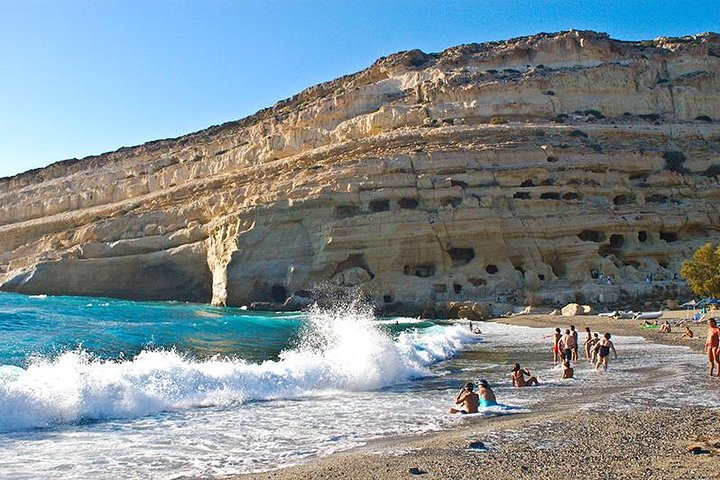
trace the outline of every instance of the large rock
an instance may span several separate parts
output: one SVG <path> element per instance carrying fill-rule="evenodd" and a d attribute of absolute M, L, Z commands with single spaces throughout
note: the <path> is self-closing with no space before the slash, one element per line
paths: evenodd
<path fill-rule="evenodd" d="M 561 311 L 562 316 L 575 316 L 584 314 L 584 310 L 582 306 L 576 303 L 572 303 L 563 307 Z"/>
<path fill-rule="evenodd" d="M 232 305 L 277 305 L 326 283 L 341 289 L 364 289 L 381 305 L 413 305 L 422 310 L 453 302 L 501 305 L 545 302 L 560 305 L 573 301 L 604 303 L 677 296 L 672 280 L 681 262 L 703 243 L 720 240 L 718 166 L 720 147 L 720 41 L 716 34 L 644 42 L 620 42 L 594 32 L 569 31 L 478 45 L 462 45 L 431 56 L 418 51 L 389 55 L 363 71 L 306 90 L 252 116 L 175 139 L 162 140 L 86 159 L 63 162 L 0 181 L 0 289 L 31 293 L 97 294 L 121 297 L 204 301 Z M 647 285 L 643 279 L 652 274 L 657 281 Z"/>

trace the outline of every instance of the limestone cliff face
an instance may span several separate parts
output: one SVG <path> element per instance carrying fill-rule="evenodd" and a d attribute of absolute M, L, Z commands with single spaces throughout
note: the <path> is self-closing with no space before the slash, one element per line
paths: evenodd
<path fill-rule="evenodd" d="M 380 304 L 414 305 L 459 299 L 611 302 L 650 296 L 673 286 L 673 274 L 698 245 L 720 238 L 720 36 L 713 34 L 640 42 L 621 42 L 593 32 L 569 32 L 455 47 L 434 55 L 412 50 L 381 59 L 365 71 L 319 85 L 248 118 L 175 139 L 154 142 L 90 158 L 63 162 L 0 181 L 0 289 L 29 293 L 100 295 L 141 299 L 175 299 L 237 305 L 260 301 L 281 301 L 325 281 L 342 288 L 364 288 Z M 600 273 L 613 284 L 597 284 Z"/>

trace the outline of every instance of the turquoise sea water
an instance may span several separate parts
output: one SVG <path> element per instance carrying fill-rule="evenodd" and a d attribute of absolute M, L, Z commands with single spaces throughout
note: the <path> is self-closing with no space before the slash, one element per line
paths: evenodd
<path fill-rule="evenodd" d="M 440 428 L 438 421 L 425 422 L 422 417 L 437 406 L 430 398 L 438 392 L 412 395 L 420 383 L 431 385 L 436 365 L 457 355 L 464 346 L 480 340 L 465 328 L 411 319 L 379 320 L 359 304 L 346 304 L 331 310 L 312 309 L 303 313 L 267 313 L 172 302 L 135 302 L 101 298 L 30 296 L 0 293 L 0 465 L 11 478 L 134 478 L 142 476 L 167 479 L 179 474 L 221 474 L 268 469 L 352 446 L 378 436 Z M 372 413 L 397 401 L 417 404 L 413 415 L 391 422 L 391 413 L 379 415 Z M 91 443 L 93 456 L 81 447 Z M 328 407 L 335 413 L 331 419 L 327 416 Z"/>

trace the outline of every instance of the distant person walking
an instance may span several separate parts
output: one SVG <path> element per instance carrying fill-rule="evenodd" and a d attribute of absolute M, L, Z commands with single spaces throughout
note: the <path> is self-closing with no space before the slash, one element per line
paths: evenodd
<path fill-rule="evenodd" d="M 527 387 L 536 385 L 540 385 L 536 377 L 531 375 L 528 369 L 522 368 L 519 364 L 515 364 L 511 374 L 512 384 L 515 387 Z M 529 377 L 526 381 L 525 376 Z"/>
<path fill-rule="evenodd" d="M 720 377 L 720 365 L 718 362 L 718 351 L 720 336 L 720 330 L 717 325 L 716 318 L 711 318 L 708 323 L 708 329 L 705 347 L 708 356 L 709 366 L 709 371 L 708 375 L 712 376 L 715 370 L 715 367 L 718 366 L 717 373 Z"/>
<path fill-rule="evenodd" d="M 617 354 L 613 343 L 610 339 L 612 334 L 608 333 L 605 333 L 603 338 L 600 340 L 596 346 L 598 355 L 596 369 L 600 369 L 601 365 L 603 368 L 603 370 L 607 370 L 609 361 L 609 357 L 610 351 L 612 351 L 616 360 L 617 358 Z"/>

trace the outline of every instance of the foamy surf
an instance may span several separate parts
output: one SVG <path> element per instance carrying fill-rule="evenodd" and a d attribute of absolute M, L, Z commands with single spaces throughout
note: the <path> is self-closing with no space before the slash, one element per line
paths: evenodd
<path fill-rule="evenodd" d="M 34 358 L 26 370 L 15 367 L 0 368 L 0 432 L 68 424 L 143 417 L 154 413 L 212 406 L 225 406 L 245 402 L 330 395 L 335 392 L 373 391 L 431 374 L 427 367 L 455 356 L 466 344 L 478 341 L 478 337 L 459 326 L 436 326 L 402 332 L 394 339 L 379 327 L 370 311 L 353 305 L 341 310 L 325 311 L 317 308 L 310 311 L 298 345 L 282 352 L 279 359 L 256 364 L 235 358 L 216 358 L 200 361 L 171 350 L 145 350 L 132 359 L 117 361 L 99 359 L 82 350 L 68 351 L 54 358 Z"/>

